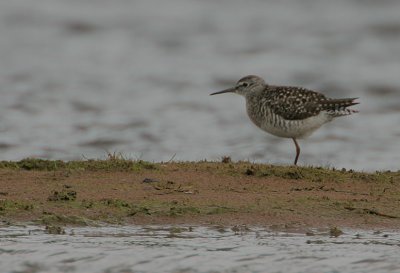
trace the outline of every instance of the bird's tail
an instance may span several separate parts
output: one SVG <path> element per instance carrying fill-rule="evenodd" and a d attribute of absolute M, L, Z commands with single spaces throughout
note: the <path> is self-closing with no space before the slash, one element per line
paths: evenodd
<path fill-rule="evenodd" d="M 356 99 L 359 99 L 357 98 L 346 98 L 344 99 L 329 99 L 321 103 L 324 110 L 328 112 L 331 116 L 336 117 L 348 115 L 355 113 L 358 113 L 358 110 L 348 109 L 348 107 L 359 104 L 359 102 L 355 102 Z"/>

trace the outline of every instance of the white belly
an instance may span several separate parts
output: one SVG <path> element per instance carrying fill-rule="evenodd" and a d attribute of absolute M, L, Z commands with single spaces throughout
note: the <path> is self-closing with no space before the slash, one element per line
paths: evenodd
<path fill-rule="evenodd" d="M 282 118 L 278 117 L 274 120 L 272 119 L 266 119 L 259 124 L 255 124 L 263 130 L 269 133 L 280 137 L 293 138 L 303 138 L 308 136 L 324 124 L 332 120 L 332 117 L 325 112 L 322 112 L 316 116 L 310 117 L 306 119 L 302 120 L 286 120 Z"/>

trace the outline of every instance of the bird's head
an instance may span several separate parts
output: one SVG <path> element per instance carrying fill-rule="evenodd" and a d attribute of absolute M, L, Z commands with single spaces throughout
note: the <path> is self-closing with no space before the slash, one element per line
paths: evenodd
<path fill-rule="evenodd" d="M 253 75 L 249 75 L 242 78 L 237 82 L 235 86 L 221 91 L 210 94 L 210 95 L 214 95 L 226 93 L 235 93 L 240 95 L 245 96 L 250 93 L 264 88 L 266 85 L 265 81 L 260 77 L 258 76 Z"/>

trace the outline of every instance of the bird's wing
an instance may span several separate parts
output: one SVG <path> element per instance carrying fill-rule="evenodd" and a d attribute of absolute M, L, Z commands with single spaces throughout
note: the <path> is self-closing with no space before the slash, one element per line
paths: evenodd
<path fill-rule="evenodd" d="M 323 104 L 329 100 L 325 95 L 304 88 L 294 87 L 277 86 L 266 89 L 269 105 L 274 114 L 281 115 L 284 119 L 291 120 L 296 120 L 303 119 L 317 115 L 324 109 Z"/>
<path fill-rule="evenodd" d="M 359 104 L 359 102 L 355 102 L 356 98 L 345 98 L 343 99 L 330 99 L 323 101 L 322 101 L 316 106 L 318 107 L 333 117 L 348 115 L 359 112 L 356 110 L 346 108 L 351 106 Z"/>

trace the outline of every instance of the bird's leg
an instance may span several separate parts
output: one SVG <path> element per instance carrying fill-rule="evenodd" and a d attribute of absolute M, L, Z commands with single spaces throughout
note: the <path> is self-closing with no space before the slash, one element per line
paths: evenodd
<path fill-rule="evenodd" d="M 297 142 L 295 138 L 292 138 L 296 147 L 296 155 L 294 163 L 294 165 L 297 165 L 297 163 L 300 153 L 300 147 Z"/>

